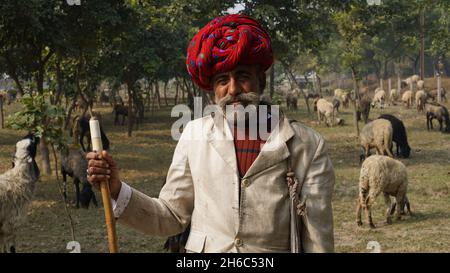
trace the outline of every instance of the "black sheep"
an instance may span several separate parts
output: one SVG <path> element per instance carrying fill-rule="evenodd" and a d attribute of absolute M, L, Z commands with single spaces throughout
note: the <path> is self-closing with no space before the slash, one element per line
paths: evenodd
<path fill-rule="evenodd" d="M 379 116 L 378 119 L 385 119 L 390 121 L 393 129 L 393 142 L 395 142 L 397 146 L 397 156 L 401 155 L 404 158 L 409 158 L 411 149 L 408 143 L 406 130 L 404 125 L 403 122 L 399 119 L 392 115 L 386 114 L 382 114 L 384 115 Z"/>

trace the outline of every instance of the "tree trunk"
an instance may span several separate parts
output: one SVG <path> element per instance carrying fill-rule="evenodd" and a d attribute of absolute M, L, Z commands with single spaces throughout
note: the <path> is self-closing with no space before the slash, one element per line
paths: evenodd
<path fill-rule="evenodd" d="M 356 75 L 358 75 L 357 74 L 354 68 L 351 68 L 352 72 L 353 84 L 355 92 L 355 98 L 356 99 L 352 100 L 353 108 L 354 124 L 356 132 L 357 137 L 359 137 L 359 126 L 357 118 L 357 111 L 360 106 L 359 87 Z"/>
<path fill-rule="evenodd" d="M 179 86 L 179 83 L 177 79 L 176 82 L 176 91 L 174 101 L 174 105 L 177 105 L 178 103 Z"/>
<path fill-rule="evenodd" d="M 3 101 L 3 96 L 4 95 L 0 94 L 0 128 L 3 129 L 4 127 L 4 115 L 3 102 L 4 100 Z"/>
<path fill-rule="evenodd" d="M 317 73 L 316 75 L 317 79 L 317 86 L 319 95 L 322 96 L 322 82 L 320 77 Z"/>
<path fill-rule="evenodd" d="M 43 94 L 43 90 L 44 76 L 44 67 L 40 67 L 38 71 L 36 77 L 36 82 L 38 94 Z"/>
<path fill-rule="evenodd" d="M 130 137 L 132 136 L 132 132 L 134 123 L 134 119 L 133 102 L 133 84 L 127 81 L 128 104 L 128 125 L 127 136 Z"/>
<path fill-rule="evenodd" d="M 274 93 L 275 77 L 275 64 L 272 64 L 271 68 L 270 69 L 270 98 L 273 98 Z"/>
<path fill-rule="evenodd" d="M 439 74 L 437 77 L 437 102 L 440 103 L 441 103 L 441 77 Z"/>
<path fill-rule="evenodd" d="M 52 174 L 51 173 L 51 168 L 50 161 L 49 150 L 44 137 L 40 138 L 40 144 L 39 142 L 41 156 L 42 160 L 42 169 L 43 169 L 45 174 L 48 175 Z"/>
<path fill-rule="evenodd" d="M 57 59 L 56 66 L 56 73 L 57 87 L 55 99 L 54 103 L 57 105 L 60 103 L 63 91 L 63 81 L 60 63 L 60 56 L 59 54 Z"/>
<path fill-rule="evenodd" d="M 157 100 L 158 104 L 158 109 L 161 109 L 161 101 L 159 89 L 159 85 L 158 81 L 156 81 L 154 82 L 155 90 L 155 96 Z"/>
<path fill-rule="evenodd" d="M 400 74 L 397 74 L 397 85 L 398 93 L 401 97 L 401 79 Z"/>
<path fill-rule="evenodd" d="M 186 90 L 183 88 L 181 88 L 182 94 L 182 103 L 185 102 L 185 94 Z"/>
<path fill-rule="evenodd" d="M 424 8 L 421 8 L 420 13 L 420 79 L 423 80 L 424 78 L 425 59 L 424 54 L 425 48 L 424 25 Z"/>
<path fill-rule="evenodd" d="M 167 91 L 168 81 L 165 81 L 164 84 L 163 94 L 164 94 L 165 105 L 168 106 L 167 93 Z"/>
<path fill-rule="evenodd" d="M 64 127 L 64 128 L 66 131 L 71 120 L 71 115 L 75 106 L 76 102 L 76 97 L 75 97 L 70 106 L 68 109 L 66 116 Z"/>

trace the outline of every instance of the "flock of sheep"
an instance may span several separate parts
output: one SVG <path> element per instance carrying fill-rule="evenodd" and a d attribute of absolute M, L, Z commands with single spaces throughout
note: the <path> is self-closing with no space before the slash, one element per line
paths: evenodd
<path fill-rule="evenodd" d="M 441 132 L 450 132 L 450 122 L 447 108 L 438 102 L 437 96 L 440 92 L 441 99 L 446 101 L 446 92 L 444 88 L 440 90 L 426 90 L 424 81 L 419 79 L 418 75 L 414 75 L 401 82 L 401 87 L 410 87 L 410 90 L 391 89 L 388 95 L 382 88 L 376 88 L 372 97 L 367 87 L 359 90 L 359 105 L 355 102 L 356 108 L 357 120 L 363 120 L 365 124 L 360 133 L 360 143 L 362 151 L 360 155 L 360 163 L 362 162 L 359 181 L 359 194 L 357 206 L 357 224 L 362 226 L 361 214 L 364 209 L 370 227 L 375 227 L 371 214 L 371 208 L 379 194 L 383 193 L 387 208 L 386 215 L 386 221 L 389 225 L 396 207 L 398 220 L 404 212 L 406 207 L 408 213 L 412 215 L 407 195 L 408 179 L 405 165 L 398 160 L 394 159 L 393 142 L 397 145 L 396 157 L 409 158 L 411 149 L 408 143 L 406 129 L 402 121 L 393 115 L 385 114 L 370 122 L 368 118 L 371 108 L 376 107 L 384 108 L 386 104 L 395 105 L 400 101 L 407 109 L 415 104 L 418 112 L 425 112 L 428 130 L 433 129 L 433 118 L 439 122 Z M 323 122 L 328 126 L 343 125 L 343 120 L 338 117 L 340 104 L 347 108 L 349 103 L 356 100 L 354 91 L 346 91 L 342 89 L 336 89 L 331 103 L 318 95 L 314 100 L 314 109 L 317 113 L 319 124 Z M 370 156 L 370 149 L 375 149 L 376 155 Z M 395 202 L 391 203 L 391 196 L 395 197 Z"/>

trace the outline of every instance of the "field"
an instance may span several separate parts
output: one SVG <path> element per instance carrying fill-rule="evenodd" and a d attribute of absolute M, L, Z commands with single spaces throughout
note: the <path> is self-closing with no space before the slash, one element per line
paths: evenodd
<path fill-rule="evenodd" d="M 287 115 L 306 124 L 321 133 L 328 143 L 336 174 L 336 182 L 333 202 L 336 252 L 367 252 L 366 246 L 369 241 L 378 241 L 382 252 L 450 252 L 450 135 L 441 133 L 436 130 L 427 132 L 424 113 L 418 114 L 415 108 L 406 109 L 402 106 L 390 106 L 385 109 L 372 109 L 370 116 L 372 120 L 382 113 L 392 113 L 404 121 L 412 150 L 411 159 L 400 159 L 408 167 L 409 185 L 409 198 L 415 217 L 403 217 L 402 221 L 394 221 L 392 225 L 384 225 L 384 204 L 382 196 L 378 198 L 373 213 L 376 230 L 367 227 L 356 227 L 355 210 L 359 172 L 359 147 L 352 123 L 351 109 L 342 109 L 341 117 L 345 118 L 346 126 L 329 128 L 318 124 L 315 113 L 308 114 L 302 101 L 298 112 L 288 111 Z M 171 139 L 170 128 L 175 118 L 170 118 L 170 107 L 166 107 L 153 115 L 146 113 L 147 119 L 131 139 L 126 137 L 126 127 L 114 126 L 110 108 L 95 108 L 103 113 L 106 130 L 112 144 L 111 150 L 120 166 L 122 179 L 134 187 L 152 196 L 157 196 L 164 181 L 176 143 Z M 37 186 L 34 199 L 28 213 L 28 219 L 19 231 L 16 248 L 20 252 L 70 252 L 65 247 L 71 239 L 69 225 L 55 175 L 42 177 Z M 107 252 L 107 241 L 102 208 L 78 209 L 69 208 L 75 223 L 75 238 L 81 245 L 81 252 Z M 118 229 L 120 252 L 163 252 L 164 238 L 142 235 L 119 224 Z M 0 132 L 0 174 L 10 167 L 15 142 L 25 133 L 3 128 Z M 20 107 L 16 104 L 5 107 L 7 114 L 17 111 Z M 74 189 L 69 182 L 70 199 L 74 199 Z"/>

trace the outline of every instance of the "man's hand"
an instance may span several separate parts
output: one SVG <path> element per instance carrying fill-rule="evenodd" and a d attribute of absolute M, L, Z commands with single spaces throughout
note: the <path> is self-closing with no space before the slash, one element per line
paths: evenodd
<path fill-rule="evenodd" d="M 88 171 L 87 169 L 89 183 L 99 190 L 99 183 L 103 181 L 109 181 L 109 184 L 111 196 L 114 200 L 117 200 L 121 187 L 121 182 L 119 176 L 119 172 L 116 163 L 108 152 L 102 151 L 101 157 L 97 152 L 89 152 L 86 156 L 88 163 Z"/>

